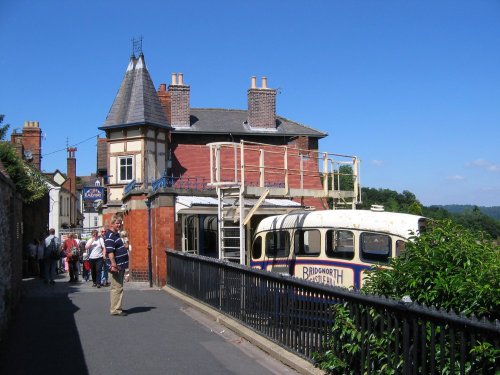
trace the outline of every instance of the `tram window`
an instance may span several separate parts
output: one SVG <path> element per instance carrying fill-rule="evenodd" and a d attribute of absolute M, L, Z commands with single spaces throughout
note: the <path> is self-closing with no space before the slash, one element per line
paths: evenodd
<path fill-rule="evenodd" d="M 260 236 L 258 236 L 253 243 L 252 248 L 252 259 L 258 259 L 261 257 L 262 253 L 262 240 Z"/>
<path fill-rule="evenodd" d="M 387 263 L 391 254 L 391 240 L 390 236 L 381 234 L 363 232 L 360 236 L 360 240 L 361 256 L 362 260 L 370 262 L 374 262 Z"/>
<path fill-rule="evenodd" d="M 400 256 L 404 251 L 406 246 L 406 242 L 402 240 L 397 240 L 396 243 L 396 256 Z"/>
<path fill-rule="evenodd" d="M 354 237 L 352 232 L 343 230 L 328 230 L 326 234 L 326 253 L 327 257 L 351 260 L 354 258 Z"/>
<path fill-rule="evenodd" d="M 296 230 L 294 237 L 294 250 L 296 255 L 311 256 L 317 256 L 320 254 L 321 244 L 321 235 L 319 230 Z"/>
<path fill-rule="evenodd" d="M 266 235 L 266 256 L 271 257 L 288 257 L 290 249 L 290 234 L 286 231 L 276 231 L 274 232 L 268 232 Z"/>

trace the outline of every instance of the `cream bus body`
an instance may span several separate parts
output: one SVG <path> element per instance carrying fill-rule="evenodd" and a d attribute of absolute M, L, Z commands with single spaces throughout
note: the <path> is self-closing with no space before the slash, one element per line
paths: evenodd
<path fill-rule="evenodd" d="M 361 288 L 364 273 L 374 265 L 382 266 L 387 265 L 391 257 L 397 256 L 404 248 L 405 244 L 412 235 L 417 235 L 425 226 L 425 217 L 407 214 L 366 210 L 326 210 L 324 211 L 300 212 L 268 217 L 262 220 L 257 227 L 252 244 L 250 265 L 255 268 L 292 275 L 296 277 L 334 286 Z"/>

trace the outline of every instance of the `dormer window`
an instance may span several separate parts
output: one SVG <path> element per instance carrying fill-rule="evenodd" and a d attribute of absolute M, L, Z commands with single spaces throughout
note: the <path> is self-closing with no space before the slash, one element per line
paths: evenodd
<path fill-rule="evenodd" d="M 120 182 L 132 181 L 133 177 L 133 158 L 134 157 L 130 156 L 119 157 L 119 178 Z"/>

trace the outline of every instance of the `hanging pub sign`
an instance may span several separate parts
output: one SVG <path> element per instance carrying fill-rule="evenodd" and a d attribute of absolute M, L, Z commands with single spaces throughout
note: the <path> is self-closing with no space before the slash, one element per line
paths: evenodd
<path fill-rule="evenodd" d="M 83 187 L 83 200 L 88 201 L 103 200 L 104 198 L 104 194 L 103 187 L 99 187 L 95 186 L 93 187 Z"/>

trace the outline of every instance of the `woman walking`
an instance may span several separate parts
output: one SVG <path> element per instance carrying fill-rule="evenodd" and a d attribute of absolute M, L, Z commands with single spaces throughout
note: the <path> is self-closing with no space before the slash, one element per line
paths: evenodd
<path fill-rule="evenodd" d="M 93 285 L 91 286 L 99 288 L 101 287 L 101 281 L 100 277 L 103 264 L 103 255 L 104 243 L 103 239 L 99 234 L 98 230 L 91 230 L 92 237 L 86 242 L 85 248 L 89 254 L 89 259 L 91 267 L 91 274 Z"/>

